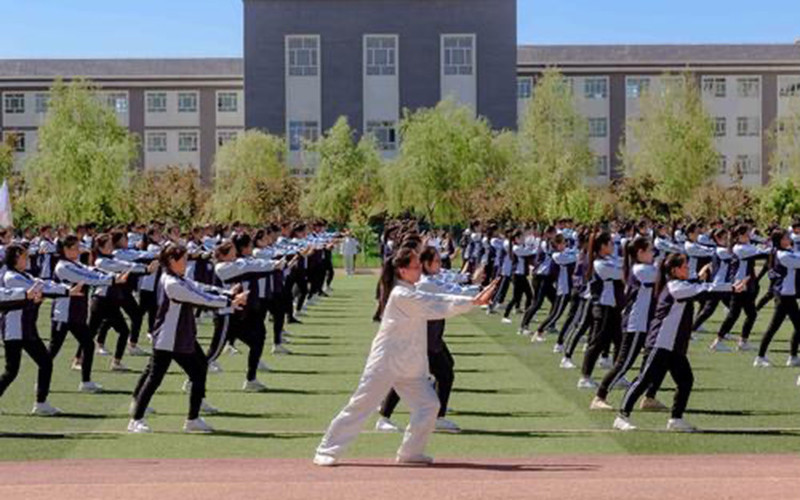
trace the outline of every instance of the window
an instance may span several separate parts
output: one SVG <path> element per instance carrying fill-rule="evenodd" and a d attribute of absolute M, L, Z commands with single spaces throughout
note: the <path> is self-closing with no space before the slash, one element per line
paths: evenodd
<path fill-rule="evenodd" d="M 782 85 L 780 89 L 780 97 L 796 97 L 800 96 L 800 81 L 795 81 L 790 83 Z"/>
<path fill-rule="evenodd" d="M 26 136 L 25 132 L 16 131 L 14 132 L 7 132 L 5 136 L 5 143 L 9 145 L 14 152 L 19 153 L 24 153 L 26 150 Z"/>
<path fill-rule="evenodd" d="M 739 98 L 755 98 L 760 97 L 760 81 L 758 77 L 744 77 L 737 79 L 737 94 Z"/>
<path fill-rule="evenodd" d="M 25 114 L 25 99 L 24 94 L 20 93 L 5 93 L 4 96 L 4 110 L 6 114 Z"/>
<path fill-rule="evenodd" d="M 474 35 L 449 35 L 443 37 L 443 55 L 444 75 L 473 75 L 474 55 Z"/>
<path fill-rule="evenodd" d="M 287 38 L 288 66 L 288 71 L 290 76 L 318 76 L 319 55 L 318 38 L 314 36 L 290 36 Z"/>
<path fill-rule="evenodd" d="M 49 106 L 50 96 L 48 93 L 37 93 L 34 98 L 35 102 L 35 112 L 38 114 L 46 114 L 48 110 Z"/>
<path fill-rule="evenodd" d="M 220 92 L 217 96 L 217 102 L 218 112 L 230 112 L 234 113 L 238 111 L 238 94 L 235 92 Z"/>
<path fill-rule="evenodd" d="M 727 122 L 725 117 L 714 117 L 714 133 L 715 137 L 725 137 L 727 134 Z"/>
<path fill-rule="evenodd" d="M 627 98 L 632 99 L 637 99 L 641 97 L 643 93 L 648 92 L 650 85 L 650 78 L 628 78 L 626 84 L 626 94 Z"/>
<path fill-rule="evenodd" d="M 704 77 L 702 81 L 702 88 L 704 94 L 718 98 L 722 98 L 726 97 L 726 79 L 723 77 Z"/>
<path fill-rule="evenodd" d="M 178 148 L 179 152 L 198 152 L 198 132 L 179 132 L 178 137 Z"/>
<path fill-rule="evenodd" d="M 586 99 L 605 99 L 607 96 L 607 80 L 604 78 L 586 78 L 584 81 L 584 94 Z"/>
<path fill-rule="evenodd" d="M 727 157 L 724 155 L 720 155 L 718 158 L 718 173 L 721 174 L 725 174 L 727 171 Z"/>
<path fill-rule="evenodd" d="M 167 93 L 147 93 L 147 113 L 165 113 L 167 110 Z"/>
<path fill-rule="evenodd" d="M 365 40 L 366 50 L 366 74 L 370 76 L 392 76 L 396 74 L 396 37 L 392 36 L 367 36 Z"/>
<path fill-rule="evenodd" d="M 588 118 L 589 128 L 589 138 L 602 138 L 607 137 L 608 131 L 608 123 L 606 118 Z"/>
<path fill-rule="evenodd" d="M 526 100 L 532 98 L 533 90 L 533 77 L 519 77 L 517 80 L 517 98 L 521 100 Z"/>
<path fill-rule="evenodd" d="M 595 171 L 597 176 L 608 176 L 608 157 L 604 155 L 600 156 L 595 156 Z"/>
<path fill-rule="evenodd" d="M 315 142 L 319 137 L 318 122 L 314 121 L 291 121 L 289 124 L 289 143 L 291 151 L 298 151 L 302 150 L 305 142 Z"/>
<path fill-rule="evenodd" d="M 235 140 L 238 134 L 238 131 L 232 130 L 217 130 L 217 143 L 218 147 L 222 147 L 227 143 Z"/>
<path fill-rule="evenodd" d="M 735 167 L 736 171 L 744 175 L 760 173 L 760 157 L 757 155 L 738 155 L 736 161 Z"/>
<path fill-rule="evenodd" d="M 747 136 L 755 137 L 760 135 L 760 119 L 757 117 L 737 117 L 737 135 L 740 137 L 749 137 Z"/>
<path fill-rule="evenodd" d="M 167 132 L 148 132 L 146 135 L 146 144 L 147 152 L 167 152 Z"/>
<path fill-rule="evenodd" d="M 373 136 L 379 149 L 383 151 L 394 151 L 397 147 L 397 140 L 395 123 L 391 121 L 367 121 L 366 133 Z"/>
<path fill-rule="evenodd" d="M 128 113 L 128 96 L 124 93 L 113 93 L 106 96 L 106 102 L 107 106 L 114 110 L 118 114 L 124 114 Z"/>
<path fill-rule="evenodd" d="M 197 93 L 192 92 L 188 93 L 178 93 L 178 113 L 196 113 L 197 111 L 198 96 Z"/>

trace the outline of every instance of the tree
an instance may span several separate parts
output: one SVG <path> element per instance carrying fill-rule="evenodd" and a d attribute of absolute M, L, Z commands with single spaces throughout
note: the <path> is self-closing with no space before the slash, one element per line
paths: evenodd
<path fill-rule="evenodd" d="M 543 219 L 568 215 L 570 211 L 570 200 L 581 191 L 585 191 L 584 180 L 591 172 L 594 160 L 589 143 L 588 121 L 576 109 L 571 87 L 560 72 L 555 69 L 546 69 L 537 85 L 533 99 L 526 109 L 518 136 L 520 157 L 509 177 L 509 189 L 513 204 L 513 214 L 519 218 Z"/>
<path fill-rule="evenodd" d="M 4 142 L 0 142 L 0 182 L 9 178 L 13 169 L 13 150 L 10 145 Z"/>
<path fill-rule="evenodd" d="M 363 136 L 356 144 L 354 134 L 345 117 L 340 117 L 335 124 L 312 148 L 318 155 L 318 167 L 305 200 L 311 212 L 339 224 L 344 224 L 353 220 L 366 221 L 371 211 L 381 198 L 383 192 L 380 175 L 381 158 L 372 136 Z"/>
<path fill-rule="evenodd" d="M 714 127 L 712 119 L 705 108 L 694 77 L 687 73 L 679 77 L 664 75 L 660 80 L 661 90 L 645 92 L 640 99 L 641 115 L 628 124 L 631 135 L 622 149 L 622 159 L 629 177 L 651 177 L 656 183 L 656 194 L 663 203 L 672 204 L 690 198 L 695 190 L 713 179 L 719 169 L 719 155 L 714 144 Z"/>
<path fill-rule="evenodd" d="M 211 218 L 220 221 L 239 221 L 252 224 L 265 222 L 268 218 L 281 218 L 288 210 L 292 200 L 286 198 L 285 191 L 296 182 L 290 178 L 286 162 L 286 144 L 282 138 L 253 130 L 239 135 L 236 139 L 225 144 L 217 153 L 214 164 L 215 174 L 214 190 L 211 201 Z"/>
<path fill-rule="evenodd" d="M 406 111 L 400 125 L 401 148 L 397 161 L 389 162 L 383 172 L 390 212 L 397 214 L 408 210 L 427 217 L 429 221 L 441 224 L 457 223 L 476 215 L 476 208 L 472 201 L 479 192 L 490 199 L 500 195 L 498 189 L 510 166 L 508 150 L 503 147 L 508 142 L 507 137 L 495 134 L 485 119 L 474 117 L 473 110 L 446 99 L 434 108 Z"/>
<path fill-rule="evenodd" d="M 135 220 L 144 221 L 155 219 L 172 221 L 186 228 L 193 224 L 203 211 L 204 204 L 208 194 L 202 185 L 199 173 L 196 169 L 188 169 L 180 167 L 168 167 L 160 170 L 149 170 L 140 172 L 133 176 L 131 183 L 130 196 L 131 212 Z"/>
<path fill-rule="evenodd" d="M 58 80 L 53 86 L 48 110 L 44 123 L 39 129 L 39 149 L 26 163 L 24 172 L 27 188 L 26 203 L 37 223 L 61 223 L 74 224 L 89 221 L 105 224 L 126 220 L 125 193 L 131 168 L 138 157 L 137 139 L 124 127 L 119 124 L 115 112 L 96 98 L 96 88 L 86 81 L 79 80 L 67 85 Z"/>

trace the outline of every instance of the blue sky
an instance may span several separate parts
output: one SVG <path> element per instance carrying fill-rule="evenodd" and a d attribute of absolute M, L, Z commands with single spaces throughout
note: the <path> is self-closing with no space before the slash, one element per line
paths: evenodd
<path fill-rule="evenodd" d="M 73 57 L 158 57 L 241 56 L 242 23 L 241 0 L 0 0 L 0 58 Z M 758 2 L 738 0 L 541 0 L 519 0 L 519 43 L 555 44 L 560 43 L 790 43 L 800 36 L 800 0 L 762 0 Z"/>

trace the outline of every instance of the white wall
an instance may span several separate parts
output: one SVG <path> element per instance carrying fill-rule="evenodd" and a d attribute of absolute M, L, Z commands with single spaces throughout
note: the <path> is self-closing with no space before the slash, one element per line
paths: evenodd
<path fill-rule="evenodd" d="M 244 102 L 244 90 L 218 90 L 216 93 L 217 98 L 215 101 L 215 105 L 217 105 L 219 96 L 222 93 L 235 93 L 237 96 L 237 110 L 234 112 L 225 111 L 227 112 L 220 111 L 218 106 L 216 112 L 216 127 L 244 127 L 245 120 L 244 115 L 244 111 L 245 107 Z"/>
<path fill-rule="evenodd" d="M 440 47 L 441 99 L 453 98 L 457 103 L 465 105 L 472 109 L 475 114 L 477 114 L 477 89 L 478 53 L 477 49 L 478 43 L 476 35 L 472 34 L 442 34 L 440 40 Z M 468 75 L 445 75 L 445 38 L 449 36 L 472 37 L 473 42 L 472 49 L 472 73 Z"/>
<path fill-rule="evenodd" d="M 144 152 L 144 165 L 146 169 L 156 169 L 168 166 L 182 166 L 199 169 L 200 167 L 200 150 L 201 146 L 199 129 L 162 129 L 152 128 L 146 130 L 142 141 Z M 198 147 L 196 152 L 183 152 L 179 151 L 178 137 L 181 132 L 196 132 L 198 135 Z M 148 151 L 147 142 L 147 135 L 152 132 L 166 133 L 167 137 L 167 150 L 164 152 L 156 152 Z"/>
<path fill-rule="evenodd" d="M 200 123 L 200 108 L 201 104 L 199 91 L 191 89 L 186 90 L 172 91 L 151 90 L 145 91 L 144 101 L 145 127 L 199 127 Z M 178 112 L 178 95 L 182 93 L 193 93 L 197 94 L 197 107 L 195 112 Z M 166 111 L 152 113 L 148 111 L 148 94 L 166 93 Z"/>

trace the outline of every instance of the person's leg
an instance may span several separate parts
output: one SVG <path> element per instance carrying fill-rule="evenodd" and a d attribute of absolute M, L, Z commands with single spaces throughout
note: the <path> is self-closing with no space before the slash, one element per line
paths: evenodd
<path fill-rule="evenodd" d="M 722 340 L 726 336 L 728 335 L 738 319 L 742 311 L 743 305 L 742 299 L 739 297 L 743 294 L 733 294 L 730 303 L 730 308 L 718 331 L 718 339 Z"/>
<path fill-rule="evenodd" d="M 716 309 L 720 302 L 720 294 L 713 293 L 707 300 L 693 322 L 692 331 L 697 331 L 708 319 L 712 317 Z"/>
<path fill-rule="evenodd" d="M 757 297 L 755 293 L 747 293 L 744 298 L 743 309 L 745 316 L 745 320 L 742 327 L 741 339 L 746 342 L 749 338 L 758 315 L 755 302 Z"/>
<path fill-rule="evenodd" d="M 589 299 L 581 299 L 580 310 L 573 329 L 571 333 L 568 337 L 567 346 L 565 350 L 565 357 L 571 359 L 581 339 L 590 329 L 592 324 L 591 303 Z"/>
<path fill-rule="evenodd" d="M 51 334 L 48 348 L 51 358 L 55 358 L 60 351 L 66 338 L 68 331 L 68 326 L 66 323 L 58 322 L 51 322 Z M 92 346 L 92 353 L 93 351 L 93 344 Z"/>
<path fill-rule="evenodd" d="M 670 355 L 669 351 L 661 349 L 653 349 L 644 364 L 641 372 L 626 391 L 621 403 L 620 410 L 621 415 L 628 417 L 633 410 L 635 403 L 654 381 L 663 377 L 667 370 Z"/>
<path fill-rule="evenodd" d="M 575 319 L 579 308 L 580 302 L 578 295 L 573 293 L 570 296 L 568 301 L 569 305 L 567 315 L 559 332 L 556 344 L 563 346 L 565 342 L 567 333 L 568 333 Z"/>
<path fill-rule="evenodd" d="M 618 357 L 612 369 L 607 372 L 600 385 L 596 394 L 598 398 L 605 400 L 609 392 L 625 375 L 632 366 L 636 359 L 644 343 L 647 334 L 643 332 L 627 332 L 623 335 Z"/>
<path fill-rule="evenodd" d="M 233 315 L 231 314 L 227 314 L 223 315 L 214 315 L 214 330 L 212 338 L 206 357 L 209 363 L 215 361 L 221 354 L 228 337 L 228 333 Z"/>
<path fill-rule="evenodd" d="M 430 371 L 436 380 L 436 390 L 440 404 L 440 408 L 438 414 L 439 419 L 446 416 L 448 404 L 454 381 L 454 368 L 450 354 L 446 346 L 439 352 L 429 352 L 428 354 Z"/>
<path fill-rule="evenodd" d="M 796 309 L 796 299 L 792 297 L 787 301 L 783 297 L 779 297 L 776 301 L 776 307 L 770 322 L 762 338 L 759 349 L 758 356 L 761 357 L 766 357 L 767 351 L 774 336 L 783 324 L 788 312 L 788 306 L 787 302 L 793 302 Z"/>
<path fill-rule="evenodd" d="M 570 295 L 567 294 L 558 296 L 555 303 L 549 312 L 547 317 L 541 324 L 538 329 L 539 332 L 543 333 L 550 329 L 554 328 L 557 322 L 563 314 L 569 303 Z"/>
<path fill-rule="evenodd" d="M 598 359 L 608 343 L 610 332 L 607 331 L 609 326 L 609 308 L 601 305 L 592 305 L 592 326 L 589 338 L 588 348 L 585 354 L 582 367 L 582 376 L 586 378 L 590 378 Z"/>
<path fill-rule="evenodd" d="M 521 328 L 525 329 L 529 328 L 531 322 L 543 304 L 546 296 L 545 288 L 545 280 L 542 278 L 537 278 L 537 287 L 532 305 L 526 309 L 522 319 Z"/>
<path fill-rule="evenodd" d="M 126 291 L 123 295 L 122 301 L 120 305 L 122 309 L 128 317 L 131 323 L 129 340 L 130 344 L 134 345 L 138 344 L 139 337 L 141 330 L 143 320 L 144 312 L 139 304 L 134 297 L 132 292 Z"/>
<path fill-rule="evenodd" d="M 81 364 L 82 382 L 87 382 L 91 381 L 91 377 L 93 365 L 94 346 L 90 332 L 85 324 L 73 323 L 66 326 L 68 328 L 81 347 L 84 353 Z"/>
<path fill-rule="evenodd" d="M 669 371 L 676 385 L 676 389 L 674 397 L 671 416 L 675 419 L 683 418 L 683 415 L 687 406 L 693 385 L 694 379 L 691 366 L 687 357 L 682 354 L 672 353 L 671 361 L 669 365 Z"/>
<path fill-rule="evenodd" d="M 765 293 L 758 301 L 756 305 L 756 310 L 760 311 L 771 301 L 775 298 L 775 294 L 770 286 Z"/>
<path fill-rule="evenodd" d="M 36 403 L 42 403 L 46 402 L 49 394 L 52 375 L 53 365 L 52 359 L 43 341 L 36 337 L 35 339 L 23 341 L 22 346 L 25 351 L 38 366 L 37 387 Z"/>
<path fill-rule="evenodd" d="M 205 396 L 208 364 L 200 346 L 197 343 L 193 352 L 189 354 L 174 354 L 174 358 L 176 362 L 185 372 L 192 384 L 191 387 L 189 407 L 187 416 L 187 420 L 193 420 L 198 418 L 202 402 Z"/>
<path fill-rule="evenodd" d="M 391 418 L 396 408 L 400 401 L 400 397 L 394 389 L 391 389 L 382 402 L 380 406 L 379 413 L 382 417 L 389 419 Z"/>
<path fill-rule="evenodd" d="M 168 351 L 154 350 L 151 359 L 151 365 L 146 378 L 138 391 L 133 418 L 135 420 L 140 420 L 144 418 L 146 410 L 152 397 L 162 382 L 168 370 L 172 360 L 173 353 Z"/>
<path fill-rule="evenodd" d="M 138 400 L 140 394 L 150 374 L 153 370 L 155 356 L 151 355 L 144 369 L 138 379 L 133 391 L 132 396 L 134 400 Z"/>
<path fill-rule="evenodd" d="M 403 459 L 417 457 L 423 454 L 428 441 L 435 428 L 436 421 L 440 406 L 439 400 L 432 386 L 426 378 L 399 380 L 395 382 L 395 388 L 400 396 L 406 403 L 410 411 L 409 423 L 404 436 L 403 441 L 397 452 L 398 458 Z"/>
<path fill-rule="evenodd" d="M 8 341 L 4 342 L 5 350 L 5 369 L 0 378 L 0 398 L 6 390 L 18 375 L 21 362 L 22 345 L 22 341 L 18 340 Z"/>
<path fill-rule="evenodd" d="M 108 311 L 107 322 L 118 334 L 118 338 L 114 354 L 114 360 L 118 362 L 122 360 L 130 335 L 130 331 L 127 323 L 119 307 L 114 306 Z"/>
<path fill-rule="evenodd" d="M 795 299 L 791 297 L 786 306 L 787 314 L 793 326 L 793 333 L 790 342 L 790 356 L 797 357 L 798 353 L 798 348 L 800 345 L 800 309 Z"/>
<path fill-rule="evenodd" d="M 524 277 L 518 275 L 514 275 L 512 279 L 513 288 L 511 301 L 506 305 L 504 312 L 504 317 L 508 318 L 515 307 L 519 307 L 522 299 L 522 288 L 520 284 L 520 277 L 524 282 Z"/>
<path fill-rule="evenodd" d="M 340 455 L 357 436 L 366 420 L 375 410 L 381 401 L 394 384 L 394 376 L 386 370 L 378 368 L 379 369 L 366 370 L 362 375 L 358 386 L 347 404 L 331 422 L 321 442 L 316 450 L 318 454 L 332 456 Z"/>

